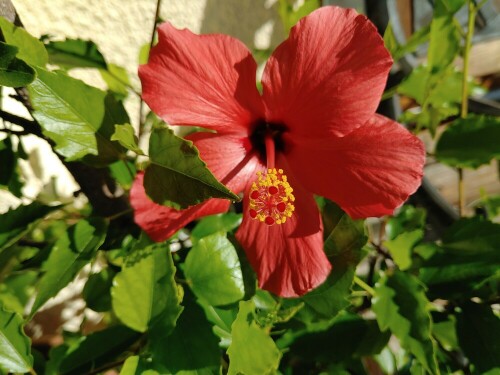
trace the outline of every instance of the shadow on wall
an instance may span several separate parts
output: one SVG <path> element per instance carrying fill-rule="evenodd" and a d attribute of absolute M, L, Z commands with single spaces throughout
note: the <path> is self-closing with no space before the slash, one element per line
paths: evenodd
<path fill-rule="evenodd" d="M 246 44 L 250 50 L 259 49 L 273 49 L 286 38 L 281 20 L 275 6 L 265 8 L 267 0 L 227 0 L 223 2 L 219 0 L 207 0 L 201 28 L 201 33 L 223 33 L 236 37 Z"/>

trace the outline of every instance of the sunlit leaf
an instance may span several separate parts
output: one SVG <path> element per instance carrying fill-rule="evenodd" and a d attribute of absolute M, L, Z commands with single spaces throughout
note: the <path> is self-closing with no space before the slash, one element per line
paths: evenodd
<path fill-rule="evenodd" d="M 477 168 L 482 165 L 487 164 L 493 159 L 500 158 L 500 118 L 491 116 L 484 116 L 470 115 L 465 119 L 457 119 L 443 132 L 436 146 L 436 156 L 440 162 L 456 167 L 469 168 Z"/>
<path fill-rule="evenodd" d="M 257 323 L 255 319 L 255 304 L 251 301 L 243 301 L 239 303 L 239 311 L 237 317 L 232 326 L 232 342 L 227 351 L 230 360 L 228 372 L 229 375 L 245 374 L 248 375 L 258 375 L 272 373 L 276 372 L 281 358 L 281 354 L 276 345 L 265 329 L 261 328 Z"/>
<path fill-rule="evenodd" d="M 135 136 L 135 131 L 133 127 L 129 124 L 122 124 L 120 125 L 115 125 L 115 130 L 113 134 L 110 139 L 114 141 L 118 141 L 122 146 L 140 155 L 145 155 L 138 145 L 138 139 L 136 135 Z"/>
<path fill-rule="evenodd" d="M 230 213 L 211 215 L 203 218 L 199 221 L 191 232 L 191 239 L 195 242 L 202 238 L 217 232 L 228 232 L 236 228 L 241 222 L 242 218 L 242 214 L 232 213 Z"/>
<path fill-rule="evenodd" d="M 44 67 L 48 61 L 48 56 L 44 44 L 21 27 L 17 27 L 4 18 L 0 16 L 0 27 L 6 43 L 14 46 L 19 49 L 17 56 L 17 58 L 22 60 L 31 65 Z"/>
<path fill-rule="evenodd" d="M 389 250 L 394 260 L 400 269 L 403 270 L 410 268 L 412 261 L 412 250 L 418 242 L 419 242 L 423 239 L 424 233 L 422 229 L 418 229 L 410 232 L 405 232 L 399 235 L 394 239 L 388 241 L 384 241 L 383 245 Z"/>
<path fill-rule="evenodd" d="M 142 358 L 138 356 L 132 356 L 127 358 L 122 367 L 119 375 L 158 375 L 161 373 L 152 367 L 158 367 L 157 363 L 153 365 L 149 360 Z M 167 370 L 162 369 L 162 373 Z"/>
<path fill-rule="evenodd" d="M 423 287 L 414 276 L 396 270 L 384 275 L 377 283 L 375 289 L 376 294 L 373 300 L 373 307 L 380 329 L 384 331 L 389 329 L 400 341 L 402 346 L 416 357 L 418 361 L 429 373 L 437 373 L 437 366 L 434 343 L 431 334 L 431 318 L 428 308 L 429 302 L 426 297 Z"/>
<path fill-rule="evenodd" d="M 122 270 L 114 279 L 113 286 L 111 292 L 113 309 L 118 318 L 127 326 L 139 332 L 144 332 L 163 314 L 167 314 L 173 327 L 181 310 L 177 287 L 174 280 L 175 268 L 167 245 L 155 245 L 142 249 L 136 249 L 128 256 Z"/>
<path fill-rule="evenodd" d="M 185 262 L 184 271 L 186 277 L 193 291 L 197 297 L 203 299 L 213 306 L 226 305 L 237 301 L 243 298 L 244 292 L 243 278 L 239 259 L 235 249 L 231 243 L 223 233 L 217 233 L 200 239 L 189 252 Z"/>
<path fill-rule="evenodd" d="M 130 84 L 128 73 L 126 69 L 121 67 L 114 64 L 108 63 L 107 65 L 107 69 L 99 69 L 100 74 L 107 85 L 109 90 L 114 93 L 116 97 L 123 100 L 127 97 L 128 93 L 128 87 Z"/>
<path fill-rule="evenodd" d="M 38 288 L 38 292 L 30 314 L 31 316 L 46 302 L 52 297 L 56 296 L 59 291 L 72 281 L 80 270 L 93 259 L 97 251 L 104 241 L 106 233 L 106 226 L 103 220 L 97 219 L 90 220 L 81 220 L 73 226 L 55 243 L 47 260 L 44 265 L 45 273 L 40 281 Z"/>
<path fill-rule="evenodd" d="M 146 169 L 144 179 L 144 185 L 146 192 L 156 203 L 171 206 L 177 209 L 200 203 L 209 198 L 224 198 L 238 201 L 239 197 L 233 193 L 217 180 L 199 157 L 199 152 L 191 142 L 176 136 L 170 128 L 154 128 L 150 138 L 149 153 L 151 163 Z"/>
<path fill-rule="evenodd" d="M 24 333 L 23 328 L 23 319 L 16 313 L 6 311 L 0 305 L 0 370 L 15 373 L 24 373 L 29 371 L 33 364 L 33 358 L 30 353 L 31 344 L 28 338 Z"/>
<path fill-rule="evenodd" d="M 123 150 L 119 144 L 110 140 L 115 124 L 128 123 L 129 119 L 124 111 L 118 111 L 124 107 L 102 91 L 87 85 L 81 81 L 70 77 L 60 72 L 49 72 L 43 69 L 37 69 L 37 78 L 29 87 L 31 101 L 35 110 L 33 115 L 43 128 L 46 135 L 56 143 L 55 149 L 69 160 L 76 160 L 89 154 L 98 155 L 107 162 L 118 160 Z"/>

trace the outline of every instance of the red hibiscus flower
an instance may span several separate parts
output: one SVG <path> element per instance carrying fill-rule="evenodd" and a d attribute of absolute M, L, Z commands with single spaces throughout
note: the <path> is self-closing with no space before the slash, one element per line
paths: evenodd
<path fill-rule="evenodd" d="M 216 132 L 199 132 L 186 137 L 195 144 L 212 173 L 235 193 L 244 193 L 243 221 L 236 235 L 257 275 L 260 287 L 279 295 L 288 297 L 301 295 L 322 283 L 330 272 L 331 266 L 323 250 L 323 225 L 313 194 L 324 196 L 334 201 L 354 219 L 391 214 L 420 184 L 424 160 L 424 148 L 421 141 L 395 122 L 375 113 L 392 63 L 391 58 L 375 28 L 365 17 L 350 9 L 323 7 L 304 18 L 291 30 L 289 38 L 276 49 L 265 66 L 262 81 L 263 91 L 261 96 L 256 87 L 256 63 L 247 48 L 239 41 L 225 35 L 196 35 L 187 30 L 177 30 L 167 22 L 159 27 L 159 42 L 151 51 L 149 63 L 140 67 L 139 74 L 143 87 L 143 98 L 153 111 L 170 124 L 204 127 Z M 143 186 L 143 176 L 139 173 L 131 192 L 131 203 L 135 211 L 135 221 L 156 241 L 165 240 L 190 221 L 205 215 L 225 212 L 230 204 L 228 200 L 213 199 L 181 211 L 157 205 L 146 196 Z"/>

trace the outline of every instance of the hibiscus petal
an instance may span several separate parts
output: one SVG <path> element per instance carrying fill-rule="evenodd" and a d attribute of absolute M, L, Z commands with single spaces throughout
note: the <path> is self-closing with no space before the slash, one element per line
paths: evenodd
<path fill-rule="evenodd" d="M 151 51 L 148 64 L 139 67 L 139 76 L 142 82 L 143 98 L 154 112 L 172 125 L 188 125 L 208 128 L 223 132 L 241 132 L 262 115 L 262 102 L 256 87 L 256 63 L 251 54 L 243 43 L 226 35 L 215 34 L 209 35 L 197 35 L 186 29 L 178 30 L 167 22 L 158 27 L 159 42 Z"/>
<path fill-rule="evenodd" d="M 407 199 L 410 194 L 414 193 L 421 183 L 425 158 L 425 150 L 422 141 L 396 122 L 380 115 L 375 115 L 366 124 L 344 137 L 319 140 L 296 139 L 287 157 L 288 161 L 298 179 L 311 191 L 335 201 L 353 218 L 360 218 L 390 214 Z"/>
<path fill-rule="evenodd" d="M 328 6 L 320 8 L 301 20 L 292 28 L 289 38 L 276 49 L 266 65 L 262 80 L 263 86 L 263 97 L 266 107 L 266 119 L 270 122 L 285 124 L 292 133 L 313 137 L 321 137 L 331 134 L 342 136 L 362 125 L 373 115 L 379 103 L 392 62 L 391 58 L 374 26 L 365 16 L 357 14 L 355 10 Z"/>
<path fill-rule="evenodd" d="M 135 222 L 155 241 L 164 241 L 188 223 L 200 217 L 227 211 L 230 204 L 229 200 L 217 199 L 210 199 L 202 203 L 183 210 L 177 210 L 154 203 L 146 194 L 143 184 L 143 173 L 138 173 L 130 193 L 130 199 L 134 212 Z M 245 187 L 247 182 L 253 175 L 258 162 L 257 157 L 252 154 L 247 153 L 247 147 L 244 140 L 212 133 L 198 132 L 185 138 L 193 141 L 200 153 L 201 158 L 206 162 L 208 167 L 216 177 L 229 187 L 234 193 L 240 193 Z"/>
<path fill-rule="evenodd" d="M 277 165 L 285 170 L 289 181 L 294 189 L 295 201 L 295 210 L 292 216 L 283 224 L 269 226 L 257 220 L 251 218 L 248 214 L 248 198 L 245 196 L 243 221 L 235 236 L 245 250 L 247 257 L 258 277 L 259 287 L 284 297 L 294 297 L 302 295 L 324 282 L 331 270 L 331 266 L 323 250 L 323 227 L 319 211 L 312 194 L 303 189 L 290 174 L 282 157 L 278 158 Z"/>

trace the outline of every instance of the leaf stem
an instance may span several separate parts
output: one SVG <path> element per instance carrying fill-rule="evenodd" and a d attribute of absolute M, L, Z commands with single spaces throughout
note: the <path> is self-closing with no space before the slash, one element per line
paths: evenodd
<path fill-rule="evenodd" d="M 468 0 L 468 23 L 465 44 L 464 48 L 463 65 L 462 99 L 460 116 L 463 120 L 468 116 L 468 79 L 470 63 L 470 54 L 474 29 L 475 19 L 478 9 L 473 0 Z M 459 215 L 462 216 L 465 214 L 465 208 L 466 204 L 465 199 L 465 191 L 463 171 L 463 168 L 458 168 L 458 185 Z"/>
<path fill-rule="evenodd" d="M 356 275 L 354 275 L 354 277 L 353 281 L 364 290 L 371 296 L 373 297 L 376 294 L 374 289 L 366 283 Z"/>

